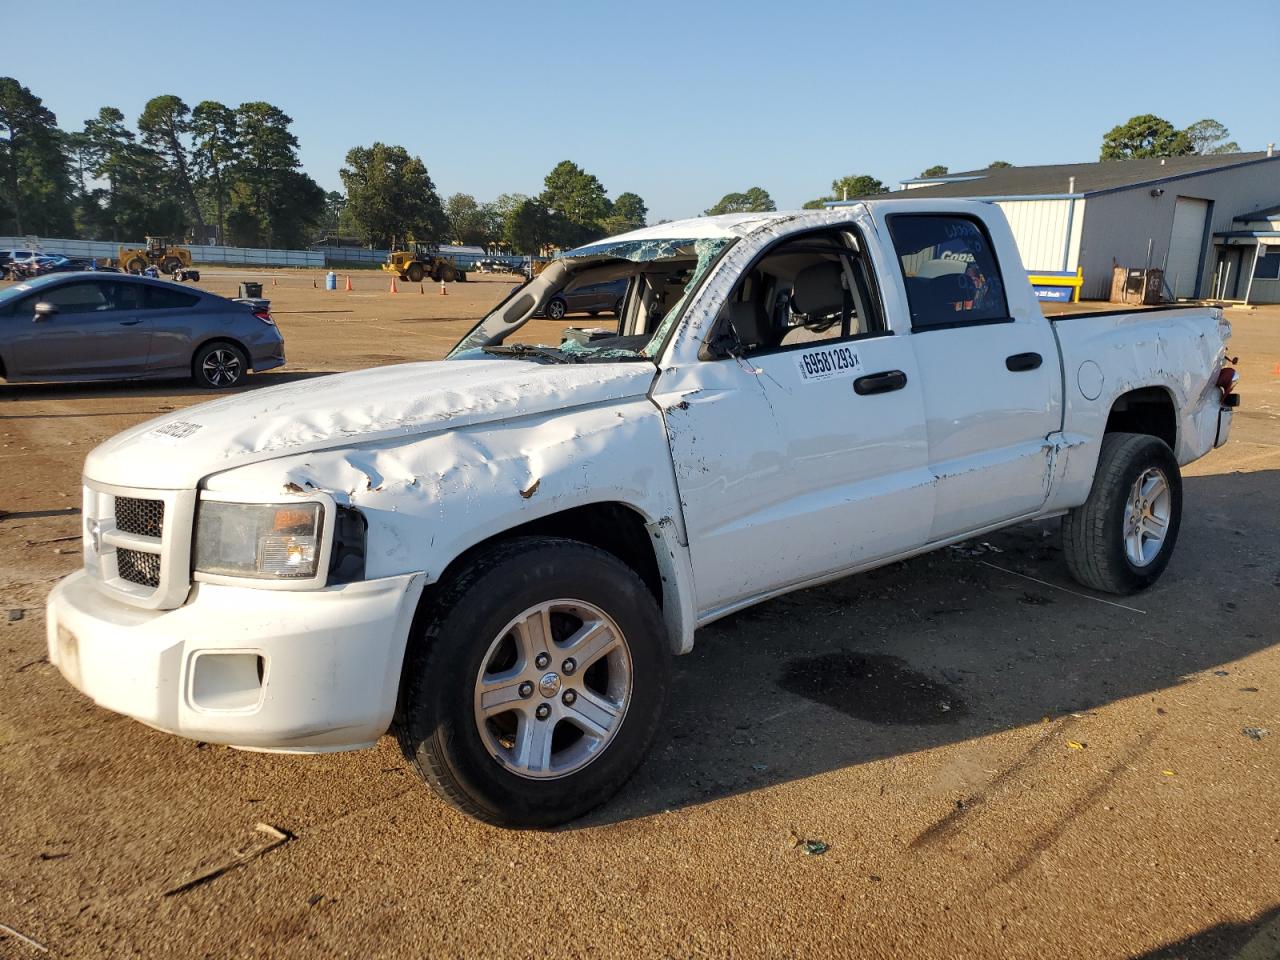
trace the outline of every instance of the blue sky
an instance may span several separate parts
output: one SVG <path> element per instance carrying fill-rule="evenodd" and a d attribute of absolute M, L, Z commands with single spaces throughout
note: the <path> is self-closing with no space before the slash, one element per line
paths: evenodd
<path fill-rule="evenodd" d="M 1031 3 L 989 3 L 733 2 L 507 2 L 394 4 L 237 2 L 171 6 L 173 14 L 127 17 L 95 3 L 60 0 L 57 28 L 34 27 L 6 39 L 0 51 L 0 75 L 12 75 L 44 99 L 64 128 L 77 128 L 103 104 L 118 106 L 133 122 L 149 96 L 174 92 L 192 106 L 201 100 L 269 100 L 293 117 L 305 170 L 328 189 L 340 188 L 338 171 L 348 148 L 377 140 L 401 144 L 424 159 L 442 195 L 463 191 L 487 201 L 502 192 L 536 193 L 553 164 L 570 158 L 598 176 L 612 196 L 630 190 L 646 199 L 652 219 L 695 215 L 727 192 L 762 185 L 783 209 L 823 194 L 837 175 L 868 173 L 893 184 L 937 162 L 959 171 L 1003 159 L 1018 165 L 1095 160 L 1103 132 L 1132 115 L 1151 111 L 1181 126 L 1207 116 L 1223 122 L 1246 151 L 1280 139 L 1275 90 L 1241 53 L 1278 34 L 1280 9 L 1275 3 L 1236 4 L 1227 12 L 1202 3 L 1064 3 L 1037 15 Z M 21 5 L 6 3 L 8 26 Z"/>

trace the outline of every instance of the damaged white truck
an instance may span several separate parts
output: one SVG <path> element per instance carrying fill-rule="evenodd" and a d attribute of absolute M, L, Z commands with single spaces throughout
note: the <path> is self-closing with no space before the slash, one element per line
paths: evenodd
<path fill-rule="evenodd" d="M 67 680 L 102 706 L 178 735 L 255 750 L 317 752 L 365 748 L 393 729 L 414 769 L 449 803 L 482 820 L 512 826 L 548 826 L 574 818 L 611 796 L 638 766 L 661 723 L 671 655 L 689 651 L 697 628 L 748 605 L 1023 521 L 1060 515 L 1068 568 L 1085 587 L 1124 594 L 1151 584 L 1167 566 L 1179 532 L 1182 466 L 1226 442 L 1238 396 L 1220 312 L 1198 307 L 1045 319 L 1028 283 L 1008 226 L 993 204 L 890 199 L 831 211 L 736 215 L 662 224 L 573 251 L 497 305 L 443 361 L 396 365 L 262 389 L 198 406 L 140 425 L 93 450 L 83 468 L 84 568 L 58 583 L 48 601 L 48 654 Z M 535 316 L 557 292 L 621 279 L 628 285 L 615 329 L 569 328 Z"/>

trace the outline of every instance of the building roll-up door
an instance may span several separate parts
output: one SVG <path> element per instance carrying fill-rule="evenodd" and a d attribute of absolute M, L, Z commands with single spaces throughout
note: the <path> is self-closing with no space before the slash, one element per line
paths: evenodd
<path fill-rule="evenodd" d="M 1205 236 L 1205 227 L 1209 204 L 1207 200 L 1183 197 L 1176 197 L 1175 208 L 1165 278 L 1175 298 L 1190 298 L 1197 295 L 1196 282 L 1199 271 Z"/>

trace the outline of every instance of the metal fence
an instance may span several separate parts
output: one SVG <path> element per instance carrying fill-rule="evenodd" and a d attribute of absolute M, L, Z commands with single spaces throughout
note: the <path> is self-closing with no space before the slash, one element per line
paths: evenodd
<path fill-rule="evenodd" d="M 194 261 L 201 264 L 315 267 L 323 267 L 327 263 L 325 252 L 320 250 L 263 249 L 205 245 L 186 245 Z M 145 241 L 133 241 L 111 242 L 53 238 L 0 237 L 0 251 L 36 249 L 42 252 L 73 257 L 112 258 L 118 256 L 120 247 L 137 248 L 145 247 Z"/>
<path fill-rule="evenodd" d="M 389 251 L 356 247 L 327 247 L 305 250 L 247 248 L 213 245 L 185 245 L 190 250 L 193 260 L 199 264 L 308 267 L 317 268 L 328 266 L 377 266 L 387 261 Z M 51 238 L 0 237 L 0 251 L 35 249 L 45 253 L 88 258 L 113 258 L 118 256 L 120 247 L 145 248 L 145 242 L 135 241 L 117 242 Z M 482 256 L 473 252 L 453 253 L 448 246 L 441 246 L 437 255 L 453 260 L 461 269 L 470 270 Z M 524 268 L 529 258 L 510 255 L 495 255 L 490 258 Z"/>

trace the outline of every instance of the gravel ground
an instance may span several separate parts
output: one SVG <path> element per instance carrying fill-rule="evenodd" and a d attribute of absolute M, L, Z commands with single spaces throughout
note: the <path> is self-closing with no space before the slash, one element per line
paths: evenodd
<path fill-rule="evenodd" d="M 1230 444 L 1187 469 L 1184 529 L 1171 566 L 1156 588 L 1117 605 L 1080 589 L 1066 576 L 1054 523 L 1030 526 L 770 602 L 701 630 L 694 653 L 677 661 L 669 723 L 644 766 L 616 800 L 584 821 L 551 833 L 501 831 L 456 816 L 415 780 L 389 737 L 364 753 L 307 757 L 244 753 L 170 737 L 97 708 L 67 685 L 45 659 L 42 602 L 52 582 L 77 566 L 79 468 L 91 446 L 130 424 L 208 398 L 187 383 L 0 387 L 0 644 L 0 958 L 43 955 L 19 933 L 59 956 L 514 956 L 1203 957 L 1280 955 L 1280 660 L 1276 622 L 1280 579 L 1280 309 L 1232 311 L 1245 395 Z M 354 292 L 324 293 L 320 274 L 289 270 L 260 276 L 209 270 L 201 286 L 230 293 L 239 279 L 265 279 L 291 362 L 245 387 L 408 359 L 437 357 L 511 285 L 508 278 L 388 293 L 382 275 L 353 272 Z M 193 887 L 189 880 L 227 864 L 233 868 Z"/>

